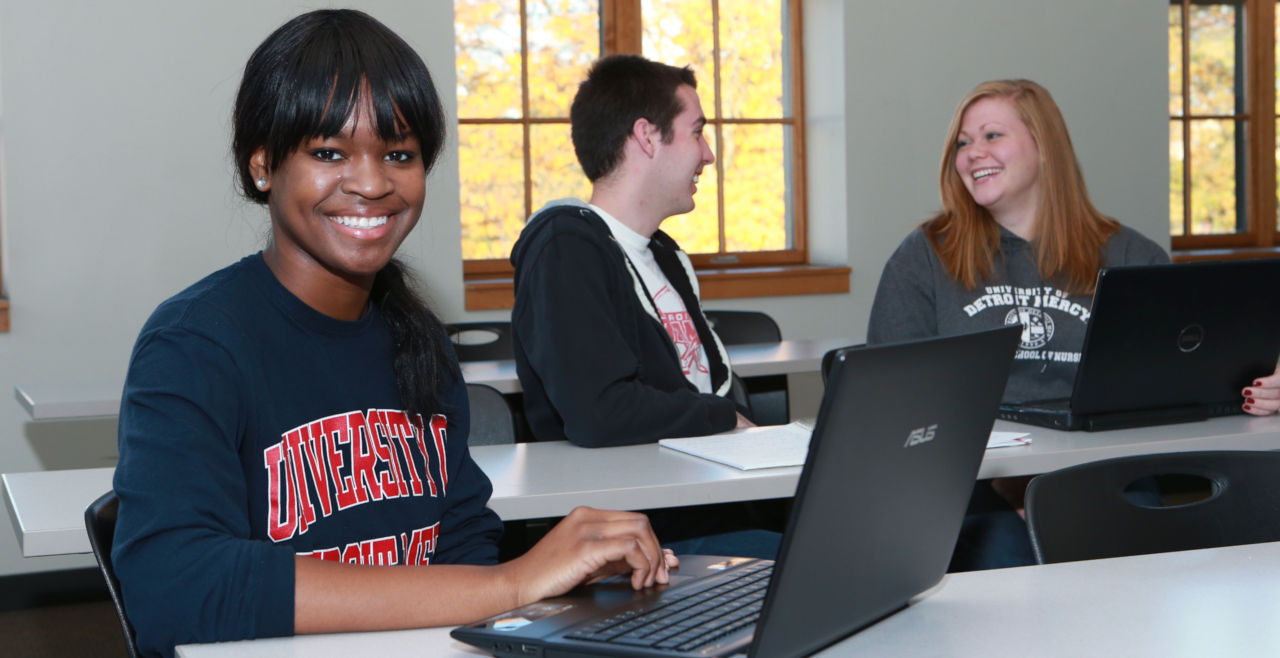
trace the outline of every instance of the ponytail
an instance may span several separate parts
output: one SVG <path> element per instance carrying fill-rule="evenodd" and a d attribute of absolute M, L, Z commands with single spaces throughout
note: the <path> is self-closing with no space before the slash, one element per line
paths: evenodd
<path fill-rule="evenodd" d="M 443 325 L 413 288 L 414 278 L 410 270 L 396 259 L 393 259 L 376 274 L 371 297 L 392 332 L 395 353 L 394 364 L 401 403 L 410 414 L 420 414 L 425 421 L 433 414 L 444 410 L 440 392 L 461 378 L 461 373 L 447 346 L 448 336 Z"/>

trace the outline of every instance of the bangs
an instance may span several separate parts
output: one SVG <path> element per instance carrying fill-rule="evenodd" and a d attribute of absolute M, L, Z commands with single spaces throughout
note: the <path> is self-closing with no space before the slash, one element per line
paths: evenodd
<path fill-rule="evenodd" d="M 369 106 L 378 136 L 385 141 L 398 141 L 411 134 L 419 140 L 425 165 L 429 170 L 441 150 L 445 128 L 443 112 L 429 73 L 418 54 L 399 37 L 374 20 L 350 20 L 350 15 L 320 21 L 278 52 L 267 54 L 279 57 L 274 65 L 261 68 L 270 72 L 262 87 L 275 102 L 260 104 L 260 145 L 265 149 L 269 168 L 273 168 L 302 144 L 311 138 L 337 136 L 363 103 Z"/>

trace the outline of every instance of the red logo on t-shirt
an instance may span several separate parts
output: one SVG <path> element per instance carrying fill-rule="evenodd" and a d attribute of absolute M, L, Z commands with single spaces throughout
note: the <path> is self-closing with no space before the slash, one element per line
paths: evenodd
<path fill-rule="evenodd" d="M 655 302 L 663 325 L 676 347 L 681 359 L 683 371 L 686 376 L 694 372 L 707 373 L 709 368 L 701 361 L 702 345 L 695 326 L 688 311 L 663 312 L 663 296 L 676 294 L 668 287 L 664 286 L 655 296 Z"/>

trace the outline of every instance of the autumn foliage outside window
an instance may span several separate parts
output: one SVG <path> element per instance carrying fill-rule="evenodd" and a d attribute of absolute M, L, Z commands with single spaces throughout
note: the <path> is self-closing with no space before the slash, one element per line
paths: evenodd
<path fill-rule="evenodd" d="M 1190 0 L 1171 0 L 1169 11 L 1170 218 L 1170 231 L 1175 249 L 1235 249 L 1268 248 L 1277 245 L 1277 161 L 1280 157 L 1276 136 L 1280 112 L 1276 99 L 1277 71 L 1275 44 L 1278 35 L 1275 0 L 1240 0 L 1233 2 Z"/>
<path fill-rule="evenodd" d="M 591 189 L 574 158 L 567 112 L 577 86 L 591 63 L 604 53 L 640 51 L 645 57 L 677 65 L 691 65 L 698 76 L 700 97 L 709 120 L 707 136 L 719 160 L 702 174 L 695 212 L 668 220 L 662 228 L 675 237 L 700 266 L 803 263 L 806 259 L 800 63 L 799 0 L 455 0 L 463 256 L 467 275 L 510 273 L 506 259 L 529 214 L 549 200 L 569 196 L 587 199 Z"/>

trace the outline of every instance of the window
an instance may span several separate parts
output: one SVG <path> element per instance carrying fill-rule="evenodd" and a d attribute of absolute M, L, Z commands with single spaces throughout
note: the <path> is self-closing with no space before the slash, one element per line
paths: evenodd
<path fill-rule="evenodd" d="M 694 213 L 669 219 L 663 226 L 689 252 L 703 279 L 704 297 L 739 296 L 726 287 L 719 295 L 703 273 L 714 268 L 801 266 L 807 262 L 801 72 L 800 0 L 734 2 L 675 0 L 455 0 L 455 14 L 464 273 L 468 281 L 467 309 L 509 307 L 511 269 L 506 259 L 529 214 L 550 200 L 567 196 L 588 198 L 591 187 L 576 162 L 570 139 L 568 107 L 590 64 L 603 53 L 638 52 L 654 60 L 693 67 L 708 122 L 707 135 L 718 158 L 715 166 L 704 170 Z M 820 289 L 811 278 L 799 289 L 748 287 L 751 295 L 838 291 Z M 847 290 L 847 268 L 824 268 L 837 274 L 832 278 Z M 495 300 L 479 301 L 479 290 L 498 290 Z"/>
<path fill-rule="evenodd" d="M 1276 129 L 1280 111 L 1276 104 L 1276 2 L 1272 0 L 1237 0 L 1233 2 L 1197 0 L 1172 0 L 1169 9 L 1170 229 L 1174 250 L 1180 258 L 1267 255 L 1277 246 L 1277 157 Z"/>
<path fill-rule="evenodd" d="M 505 261 L 529 214 L 547 200 L 568 196 L 586 197 L 590 191 L 570 146 L 568 111 L 577 83 L 600 53 L 599 10 L 588 0 L 458 0 L 455 4 L 455 45 L 457 60 L 463 255 L 467 273 L 498 273 L 511 271 Z"/>

